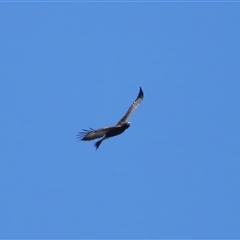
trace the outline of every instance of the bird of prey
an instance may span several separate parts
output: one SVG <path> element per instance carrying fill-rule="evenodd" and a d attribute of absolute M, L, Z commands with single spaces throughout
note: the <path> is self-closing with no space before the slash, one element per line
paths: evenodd
<path fill-rule="evenodd" d="M 100 145 L 103 141 L 107 139 L 118 135 L 122 133 L 128 128 L 130 127 L 130 122 L 126 122 L 132 112 L 135 110 L 142 101 L 144 97 L 143 90 L 142 92 L 141 86 L 138 95 L 136 99 L 131 105 L 129 108 L 126 113 L 115 126 L 110 126 L 101 128 L 96 130 L 91 128 L 89 130 L 83 129 L 83 132 L 79 132 L 77 136 L 78 139 L 84 141 L 90 141 L 98 138 L 102 138 L 94 144 L 97 150 Z"/>

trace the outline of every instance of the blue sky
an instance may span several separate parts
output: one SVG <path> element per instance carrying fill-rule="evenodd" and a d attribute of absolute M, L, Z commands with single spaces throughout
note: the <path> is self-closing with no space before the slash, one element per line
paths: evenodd
<path fill-rule="evenodd" d="M 240 238 L 240 146 L 240 70 L 239 66 L 240 52 L 240 5 L 236 3 L 112 3 L 66 3 L 1 3 L 0 14 L 1 47 L 0 96 L 1 117 L 0 160 L 1 213 L 0 217 L 0 238 Z M 83 128 L 98 128 L 116 124 L 136 97 L 140 86 L 144 89 L 145 99 L 130 118 L 131 126 L 121 135 L 103 142 L 96 152 L 92 142 L 78 142 L 75 135 Z"/>

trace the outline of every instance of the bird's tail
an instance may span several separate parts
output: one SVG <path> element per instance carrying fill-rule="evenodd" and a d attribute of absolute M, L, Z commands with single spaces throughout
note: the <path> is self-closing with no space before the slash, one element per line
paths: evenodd
<path fill-rule="evenodd" d="M 96 151 L 102 142 L 103 140 L 103 139 L 102 139 L 98 141 L 93 145 L 96 147 Z"/>
<path fill-rule="evenodd" d="M 103 140 L 107 139 L 107 137 L 103 137 L 103 138 L 96 142 L 95 142 L 94 146 L 96 147 L 96 151 L 100 145 L 101 144 Z"/>

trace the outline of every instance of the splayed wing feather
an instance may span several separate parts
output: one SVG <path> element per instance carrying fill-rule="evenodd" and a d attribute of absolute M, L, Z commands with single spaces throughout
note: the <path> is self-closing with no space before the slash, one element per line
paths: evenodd
<path fill-rule="evenodd" d="M 142 101 L 144 97 L 143 91 L 142 90 L 140 86 L 140 90 L 137 97 L 128 110 L 121 120 L 117 123 L 120 124 L 124 122 L 126 122 L 130 115 L 139 105 Z"/>
<path fill-rule="evenodd" d="M 84 141 L 89 141 L 93 140 L 97 138 L 101 138 L 101 137 L 105 136 L 105 135 L 109 129 L 109 127 L 104 127 L 106 128 L 102 128 L 95 130 L 91 128 L 90 129 L 90 130 L 83 129 L 83 132 L 79 132 L 79 134 L 77 136 L 78 139 Z"/>

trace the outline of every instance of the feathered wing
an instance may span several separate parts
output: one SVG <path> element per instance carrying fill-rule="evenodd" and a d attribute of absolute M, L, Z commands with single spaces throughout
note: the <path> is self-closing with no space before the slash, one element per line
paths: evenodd
<path fill-rule="evenodd" d="M 120 123 L 126 122 L 130 115 L 139 105 L 142 101 L 144 97 L 143 91 L 142 90 L 140 86 L 140 90 L 137 97 L 130 107 L 126 113 L 123 117 L 117 124 L 122 124 Z"/>
<path fill-rule="evenodd" d="M 83 129 L 83 132 L 79 132 L 77 136 L 78 139 L 84 141 L 90 141 L 95 139 L 100 138 L 106 135 L 106 134 L 109 130 L 112 127 L 106 127 L 102 128 L 96 130 L 91 128 L 89 130 Z"/>

